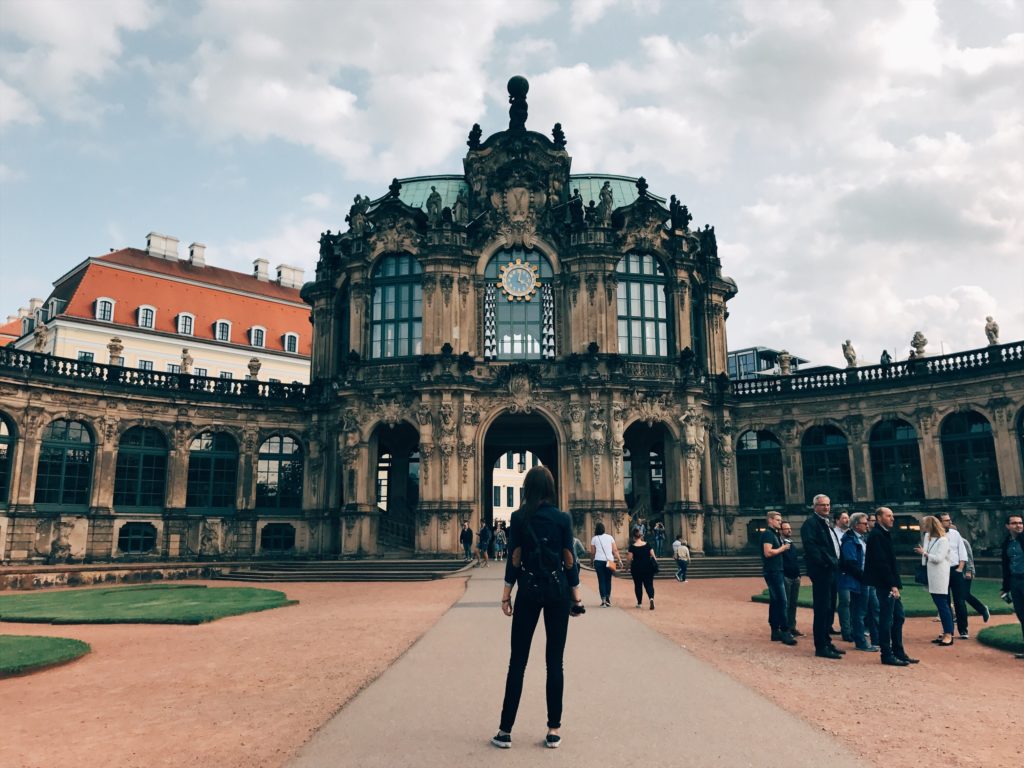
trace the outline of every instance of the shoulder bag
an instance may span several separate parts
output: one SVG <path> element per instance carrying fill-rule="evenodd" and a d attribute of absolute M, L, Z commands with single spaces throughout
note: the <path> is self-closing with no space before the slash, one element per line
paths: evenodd
<path fill-rule="evenodd" d="M 601 544 L 602 551 L 606 556 L 606 566 L 608 570 L 612 573 L 616 572 L 618 567 L 617 562 L 612 559 L 609 555 L 606 549 L 605 544 L 603 537 L 599 539 Z"/>

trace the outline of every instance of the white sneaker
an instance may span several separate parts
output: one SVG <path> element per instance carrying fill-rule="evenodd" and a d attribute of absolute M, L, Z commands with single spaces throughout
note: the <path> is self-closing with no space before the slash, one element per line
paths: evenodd
<path fill-rule="evenodd" d="M 508 749 L 512 747 L 511 734 L 498 733 L 491 739 L 491 743 L 495 746 L 504 749 Z"/>

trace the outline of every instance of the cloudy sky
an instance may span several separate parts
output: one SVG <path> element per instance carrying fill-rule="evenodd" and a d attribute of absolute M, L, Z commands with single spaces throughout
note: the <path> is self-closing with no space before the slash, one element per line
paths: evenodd
<path fill-rule="evenodd" d="M 882 347 L 905 355 L 914 330 L 923 330 L 934 353 L 983 346 L 985 315 L 995 315 L 1004 341 L 1024 338 L 1024 13 L 1021 0 L 746 1 L 592 0 L 297 2 L 270 0 L 0 0 L 0 318 L 48 291 L 53 280 L 80 260 L 124 246 L 144 247 L 146 232 L 157 231 L 207 245 L 208 263 L 248 271 L 256 257 L 314 268 L 320 231 L 340 228 L 354 193 L 381 195 L 392 177 L 460 172 L 467 131 L 477 121 L 487 134 L 507 127 L 506 80 L 517 73 L 531 80 L 529 128 L 547 133 L 556 120 L 563 124 L 575 171 L 644 175 L 658 195 L 677 194 L 699 222 L 716 225 L 724 271 L 740 284 L 728 325 L 730 346 L 784 347 L 817 363 L 842 364 L 841 341 L 850 337 L 863 361 L 876 362 Z"/>

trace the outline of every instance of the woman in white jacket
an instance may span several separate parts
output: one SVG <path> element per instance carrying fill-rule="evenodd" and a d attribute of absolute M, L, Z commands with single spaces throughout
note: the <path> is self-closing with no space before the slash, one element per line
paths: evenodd
<path fill-rule="evenodd" d="M 938 610 L 942 626 L 943 634 L 932 642 L 943 647 L 952 646 L 954 624 L 949 601 L 949 580 L 950 576 L 949 545 L 945 530 L 936 517 L 927 516 L 922 519 L 921 528 L 924 535 L 922 545 L 915 547 L 915 551 L 922 556 L 922 564 L 927 567 L 928 589 Z"/>

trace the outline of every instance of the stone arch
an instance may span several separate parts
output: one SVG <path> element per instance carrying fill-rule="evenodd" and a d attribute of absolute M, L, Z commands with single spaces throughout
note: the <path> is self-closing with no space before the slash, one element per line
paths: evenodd
<path fill-rule="evenodd" d="M 117 433 L 115 436 L 115 443 L 119 445 L 121 440 L 125 433 L 134 428 L 139 427 L 157 430 L 164 439 L 170 451 L 174 446 L 173 426 L 163 422 L 145 418 L 128 418 L 120 421 L 118 425 Z"/>
<path fill-rule="evenodd" d="M 418 262 L 421 270 L 421 275 L 426 274 L 424 266 L 420 257 L 420 253 L 419 249 L 407 248 L 402 248 L 397 250 L 380 247 L 379 249 L 375 250 L 366 263 L 365 272 L 365 281 L 372 281 L 374 273 L 381 261 L 388 256 L 393 256 L 408 255 Z"/>
<path fill-rule="evenodd" d="M 512 249 L 516 246 L 508 242 L 506 238 L 500 237 L 493 240 L 481 249 L 474 271 L 474 275 L 479 278 L 483 278 L 486 267 L 495 254 L 504 249 Z M 530 246 L 524 244 L 523 248 L 528 251 L 535 250 L 539 251 L 550 264 L 554 275 L 558 275 L 562 273 L 561 263 L 556 248 L 545 240 L 537 238 Z"/>

